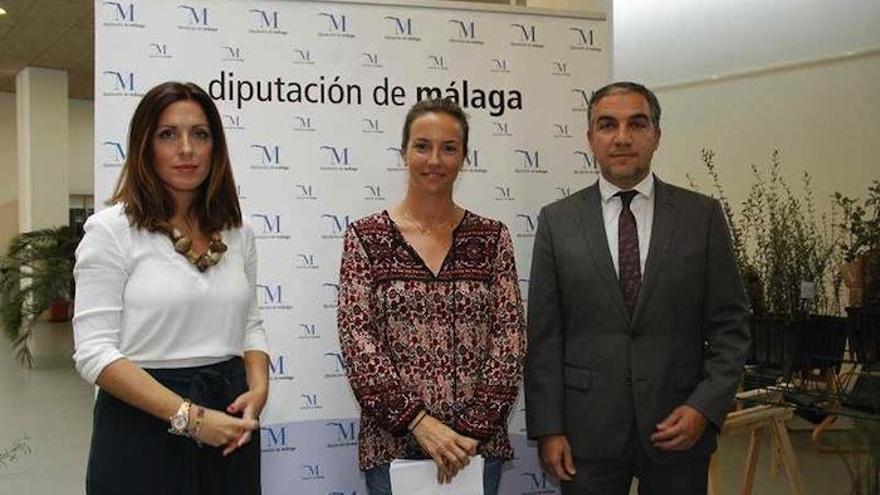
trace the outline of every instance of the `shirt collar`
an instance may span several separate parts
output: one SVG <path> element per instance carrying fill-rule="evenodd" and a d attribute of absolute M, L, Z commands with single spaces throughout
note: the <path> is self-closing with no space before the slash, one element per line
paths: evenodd
<path fill-rule="evenodd" d="M 601 197 L 603 203 L 607 203 L 613 198 L 616 193 L 623 190 L 607 180 L 600 174 L 598 179 L 598 183 Z M 649 199 L 651 199 L 653 195 L 655 182 L 653 173 L 649 173 L 635 186 L 631 189 L 636 191 L 641 195 Z"/>

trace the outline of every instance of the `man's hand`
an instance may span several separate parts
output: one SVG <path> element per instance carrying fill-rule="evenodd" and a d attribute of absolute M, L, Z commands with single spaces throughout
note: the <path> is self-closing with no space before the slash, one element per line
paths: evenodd
<path fill-rule="evenodd" d="M 682 451 L 690 449 L 700 438 L 706 426 L 707 420 L 699 411 L 687 405 L 678 406 L 666 419 L 657 425 L 657 432 L 651 436 L 651 440 L 657 450 L 670 451 Z"/>
<path fill-rule="evenodd" d="M 542 436 L 538 440 L 539 454 L 541 463 L 544 470 L 550 474 L 563 481 L 571 481 L 576 472 L 569 442 L 565 436 L 561 434 Z"/>

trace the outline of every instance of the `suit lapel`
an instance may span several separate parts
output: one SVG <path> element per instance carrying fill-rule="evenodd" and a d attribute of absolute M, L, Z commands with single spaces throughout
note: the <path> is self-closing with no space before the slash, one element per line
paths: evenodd
<path fill-rule="evenodd" d="M 602 214 L 601 197 L 597 182 L 584 190 L 582 194 L 583 201 L 577 204 L 577 218 L 580 223 L 581 231 L 589 248 L 589 253 L 595 268 L 602 278 L 604 284 L 611 288 L 608 293 L 623 319 L 629 321 L 629 316 L 620 287 L 618 278 L 614 268 L 609 248 Z"/>
<path fill-rule="evenodd" d="M 674 237 L 676 206 L 674 194 L 674 190 L 668 187 L 655 176 L 655 199 L 654 210 L 650 241 L 644 276 L 632 320 L 632 325 L 634 327 L 655 285 L 658 274 L 667 257 L 667 252 Z"/>

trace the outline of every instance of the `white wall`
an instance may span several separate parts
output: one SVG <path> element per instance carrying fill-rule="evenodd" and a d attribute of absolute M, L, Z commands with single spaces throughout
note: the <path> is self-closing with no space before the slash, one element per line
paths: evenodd
<path fill-rule="evenodd" d="M 614 0 L 616 78 L 637 80 L 653 85 L 700 78 L 728 72 L 767 66 L 775 63 L 817 58 L 880 44 L 880 2 L 873 0 L 727 0 Z"/>
<path fill-rule="evenodd" d="M 93 100 L 70 99 L 68 111 L 69 119 L 69 173 L 71 194 L 91 194 L 93 185 Z M 17 199 L 17 144 L 15 94 L 0 92 L 0 204 Z"/>
<path fill-rule="evenodd" d="M 830 206 L 826 199 L 834 190 L 862 197 L 870 180 L 879 177 L 880 139 L 880 98 L 877 87 L 880 76 L 880 2 L 856 0 L 809 0 L 787 1 L 740 0 L 736 2 L 684 0 L 614 0 L 615 79 L 636 80 L 656 89 L 664 110 L 662 142 L 654 163 L 661 176 L 675 183 L 687 185 L 685 174 L 690 172 L 707 183 L 699 158 L 699 149 L 710 146 L 718 152 L 717 163 L 732 200 L 743 199 L 749 183 L 749 164 L 767 164 L 773 148 L 781 151 L 784 169 L 791 185 L 799 185 L 799 176 L 805 171 L 812 173 L 814 190 L 821 210 Z M 868 51 L 868 56 L 835 58 L 839 53 Z M 739 73 L 738 77 L 713 81 L 708 76 Z M 789 67 L 765 72 L 760 69 L 785 65 Z"/>
<path fill-rule="evenodd" d="M 16 102 L 14 94 L 0 92 L 0 206 L 17 198 L 17 144 L 16 121 Z"/>
<path fill-rule="evenodd" d="M 71 99 L 69 109 L 69 151 L 70 155 L 69 184 L 71 194 L 78 194 L 91 195 L 93 191 L 94 163 L 93 159 L 94 151 L 93 137 L 94 105 L 93 100 L 75 100 Z"/>

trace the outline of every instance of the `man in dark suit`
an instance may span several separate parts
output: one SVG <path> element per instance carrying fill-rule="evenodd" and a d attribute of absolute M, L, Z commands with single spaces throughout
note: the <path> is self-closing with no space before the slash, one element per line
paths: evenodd
<path fill-rule="evenodd" d="M 627 494 L 634 475 L 639 479 L 639 494 L 695 494 L 706 493 L 708 463 L 740 377 L 749 342 L 747 300 L 744 294 L 722 208 L 717 200 L 661 182 L 650 172 L 651 159 L 660 142 L 660 106 L 654 94 L 642 85 L 621 81 L 596 90 L 590 102 L 587 138 L 601 172 L 597 183 L 541 209 L 532 260 L 528 318 L 528 352 L 525 382 L 528 437 L 537 439 L 543 468 L 561 480 L 562 494 Z"/>

